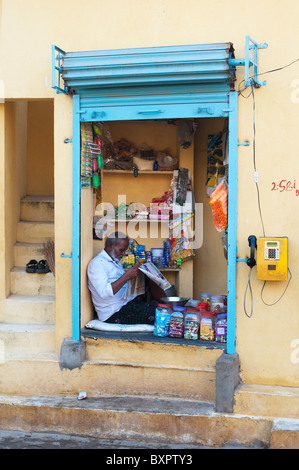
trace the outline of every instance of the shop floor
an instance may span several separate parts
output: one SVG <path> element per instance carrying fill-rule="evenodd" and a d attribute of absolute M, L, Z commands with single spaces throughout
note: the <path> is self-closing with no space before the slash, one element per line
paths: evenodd
<path fill-rule="evenodd" d="M 226 343 L 221 343 L 214 341 L 188 340 L 178 338 L 164 337 L 160 337 L 154 336 L 152 332 L 108 332 L 84 328 L 80 331 L 83 338 L 104 338 L 113 340 L 134 341 L 157 343 L 175 344 L 187 346 L 198 347 L 205 347 L 209 349 L 219 349 L 226 350 Z"/>

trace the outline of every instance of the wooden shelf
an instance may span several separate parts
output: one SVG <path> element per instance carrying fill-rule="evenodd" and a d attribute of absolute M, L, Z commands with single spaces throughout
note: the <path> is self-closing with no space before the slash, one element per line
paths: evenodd
<path fill-rule="evenodd" d="M 152 174 L 159 175 L 172 175 L 173 173 L 173 171 L 166 171 L 142 170 L 138 170 L 138 175 L 142 174 L 143 175 L 154 175 Z M 134 171 L 132 170 L 125 170 L 113 169 L 109 170 L 107 169 L 103 169 L 104 174 L 105 173 L 116 174 L 131 174 L 133 177 L 134 175 Z"/>
<path fill-rule="evenodd" d="M 147 222 L 145 223 L 154 222 L 159 222 L 168 223 L 172 220 L 168 219 L 139 219 L 135 218 L 129 219 L 115 218 L 117 219 L 105 219 L 107 223 L 112 222 L 118 223 L 125 222 L 133 222 L 131 221 L 138 222 Z M 105 217 L 104 215 L 103 218 Z"/>
<path fill-rule="evenodd" d="M 162 272 L 170 271 L 171 272 L 177 272 L 181 271 L 181 268 L 159 268 L 159 271 Z"/>

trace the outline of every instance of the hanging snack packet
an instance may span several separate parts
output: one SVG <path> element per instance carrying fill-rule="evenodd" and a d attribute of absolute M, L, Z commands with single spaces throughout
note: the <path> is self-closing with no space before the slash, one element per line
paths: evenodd
<path fill-rule="evenodd" d="M 188 233 L 191 229 L 191 219 L 194 214 L 189 214 L 183 218 L 183 216 L 178 219 L 178 222 L 173 221 L 170 226 L 172 232 L 172 236 L 170 241 L 171 245 L 171 261 L 176 261 L 179 266 L 183 261 L 195 256 L 194 252 L 191 246 L 190 239 L 193 237 Z"/>
<path fill-rule="evenodd" d="M 211 207 L 212 211 L 213 222 L 215 227 L 218 232 L 224 231 L 227 227 L 228 203 L 228 188 L 227 183 L 225 177 L 221 182 L 216 188 L 211 195 L 209 203 Z"/>

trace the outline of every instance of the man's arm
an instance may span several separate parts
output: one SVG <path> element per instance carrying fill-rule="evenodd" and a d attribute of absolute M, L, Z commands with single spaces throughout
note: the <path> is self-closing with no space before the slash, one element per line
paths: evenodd
<path fill-rule="evenodd" d="M 112 291 L 113 289 L 113 294 L 116 294 L 127 282 L 129 280 L 133 278 L 137 277 L 138 270 L 139 264 L 136 265 L 128 269 L 120 278 L 115 281 L 111 283 Z"/>

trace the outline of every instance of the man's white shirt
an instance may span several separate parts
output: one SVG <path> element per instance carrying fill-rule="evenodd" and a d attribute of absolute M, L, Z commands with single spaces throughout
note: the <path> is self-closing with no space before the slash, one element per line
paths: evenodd
<path fill-rule="evenodd" d="M 99 320 L 104 321 L 106 320 L 116 312 L 120 310 L 122 306 L 126 304 L 135 297 L 133 296 L 128 299 L 122 298 L 126 288 L 126 283 L 117 293 L 113 294 L 113 290 L 111 284 L 122 276 L 125 272 L 120 262 L 113 260 L 104 249 L 96 256 L 96 257 L 89 262 L 87 270 L 88 280 L 88 286 L 91 293 L 93 304 L 97 313 Z"/>

